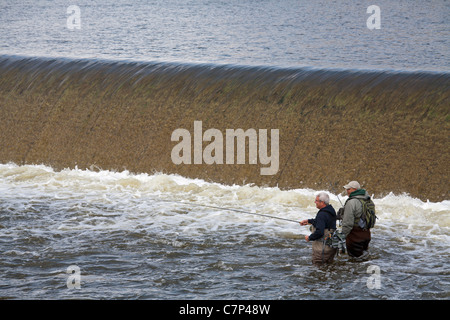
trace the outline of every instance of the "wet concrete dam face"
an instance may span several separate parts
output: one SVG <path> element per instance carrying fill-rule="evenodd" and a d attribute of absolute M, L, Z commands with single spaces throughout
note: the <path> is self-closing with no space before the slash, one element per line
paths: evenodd
<path fill-rule="evenodd" d="M 350 180 L 358 180 L 369 193 L 381 196 L 391 192 L 398 194 L 404 192 L 424 200 L 439 201 L 449 198 L 449 165 L 450 161 L 449 100 L 450 76 L 446 73 L 297 69 L 119 61 L 77 60 L 49 58 L 31 58 L 3 56 L 0 60 L 0 161 L 21 164 L 45 164 L 57 169 L 78 167 L 149 173 L 164 172 L 228 184 L 253 184 L 261 186 L 277 186 L 282 189 L 310 188 L 328 190 L 335 193 L 343 191 L 342 186 Z"/>

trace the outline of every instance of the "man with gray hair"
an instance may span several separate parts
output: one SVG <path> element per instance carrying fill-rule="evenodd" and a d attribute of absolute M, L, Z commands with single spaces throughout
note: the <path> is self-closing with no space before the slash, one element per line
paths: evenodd
<path fill-rule="evenodd" d="M 329 196 L 326 192 L 321 192 L 316 195 L 315 202 L 316 207 L 319 211 L 314 219 L 301 220 L 300 225 L 305 226 L 303 225 L 311 224 L 312 233 L 308 236 L 304 236 L 306 241 L 313 241 L 312 248 L 312 260 L 314 264 L 331 263 L 334 259 L 337 252 L 337 248 L 332 248 L 325 243 L 325 239 L 333 233 L 336 228 L 336 213 L 333 207 L 329 203 Z"/>

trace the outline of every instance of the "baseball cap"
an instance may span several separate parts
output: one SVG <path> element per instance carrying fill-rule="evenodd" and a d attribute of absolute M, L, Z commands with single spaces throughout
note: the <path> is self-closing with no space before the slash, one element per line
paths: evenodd
<path fill-rule="evenodd" d="M 342 186 L 346 189 L 354 188 L 355 189 L 360 189 L 360 184 L 356 181 L 352 181 L 348 183 L 348 184 L 344 186 Z"/>

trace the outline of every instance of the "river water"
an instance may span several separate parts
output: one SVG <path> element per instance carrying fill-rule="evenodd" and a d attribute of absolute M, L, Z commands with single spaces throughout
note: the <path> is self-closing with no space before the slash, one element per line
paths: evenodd
<path fill-rule="evenodd" d="M 216 1 L 205 0 L 195 1 L 160 0 L 70 1 L 63 0 L 51 1 L 0 2 L 0 50 L 1 54 L 79 58 L 124 59 L 132 60 L 276 66 L 287 67 L 345 68 L 450 71 L 450 32 L 448 17 L 450 3 L 444 0 L 418 1 L 401 0 L 397 1 L 335 1 L 275 0 L 255 1 L 248 0 Z M 369 29 L 366 24 L 371 14 L 367 13 L 368 7 L 375 4 L 380 8 L 380 29 Z M 76 28 L 75 11 L 68 10 L 71 4 L 79 8 L 79 29 Z"/>
<path fill-rule="evenodd" d="M 391 195 L 375 200 L 379 218 L 373 232 L 369 257 L 362 261 L 351 260 L 347 255 L 339 255 L 333 265 L 318 267 L 311 264 L 311 245 L 303 237 L 309 234 L 308 228 L 292 222 L 251 214 L 256 213 L 300 221 L 315 216 L 314 197 L 317 191 L 304 189 L 282 191 L 277 188 L 263 188 L 255 186 L 228 186 L 164 174 L 132 174 L 127 172 L 69 169 L 58 171 L 46 166 L 5 164 L 0 166 L 0 240 L 2 251 L 0 292 L 2 298 L 29 299 L 270 299 L 448 299 L 450 295 L 448 266 L 450 249 L 450 201 L 436 203 L 424 202 L 404 195 L 398 196 Z M 339 199 L 332 193 L 332 206 L 339 208 Z M 74 266 L 79 267 L 77 274 L 68 273 Z M 224 208 L 238 209 L 245 212 L 230 211 Z M 79 289 L 73 288 L 79 279 Z"/>
<path fill-rule="evenodd" d="M 374 199 L 379 220 L 373 230 L 369 257 L 360 262 L 339 255 L 333 265 L 318 267 L 311 265 L 311 245 L 303 239 L 310 231 L 296 223 L 252 214 L 257 213 L 299 221 L 315 216 L 314 196 L 320 190 L 302 189 L 284 190 L 247 185 L 230 186 L 158 173 L 138 174 L 100 170 L 94 167 L 90 170 L 68 169 L 57 171 L 47 166 L 4 163 L 0 166 L 0 298 L 21 299 L 367 299 L 450 299 L 449 257 L 450 253 L 450 201 L 434 202 L 421 201 L 406 195 L 391 195 Z M 381 10 L 381 29 L 369 30 L 366 25 L 370 1 L 119 1 L 39 1 L 1 2 L 0 7 L 0 55 L 11 55 L 222 64 L 297 67 L 420 70 L 446 72 L 450 70 L 449 1 L 376 1 Z M 80 29 L 69 29 L 67 8 L 76 4 L 80 10 Z M 332 206 L 339 208 L 338 190 L 331 190 Z"/>

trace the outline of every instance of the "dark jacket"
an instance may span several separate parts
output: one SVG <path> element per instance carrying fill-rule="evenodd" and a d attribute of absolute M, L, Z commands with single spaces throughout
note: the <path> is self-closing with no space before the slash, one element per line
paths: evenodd
<path fill-rule="evenodd" d="M 315 231 L 309 236 L 309 240 L 312 241 L 320 239 L 324 234 L 324 229 L 336 229 L 336 214 L 335 210 L 331 205 L 327 205 L 327 206 L 319 210 L 317 214 L 315 219 L 308 219 L 308 222 L 315 227 Z"/>

